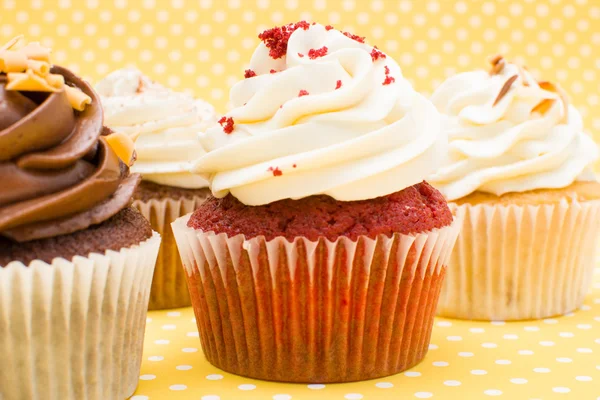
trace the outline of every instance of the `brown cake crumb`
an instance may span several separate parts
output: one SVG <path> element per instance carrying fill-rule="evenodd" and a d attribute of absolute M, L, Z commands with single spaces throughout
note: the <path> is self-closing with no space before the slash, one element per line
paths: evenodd
<path fill-rule="evenodd" d="M 297 200 L 286 199 L 262 206 L 246 206 L 231 195 L 221 199 L 211 197 L 197 209 L 188 222 L 188 226 L 205 231 L 213 231 L 218 234 L 224 233 L 231 237 L 243 233 L 247 239 L 263 235 L 268 241 L 281 235 L 291 241 L 296 237 L 305 237 L 315 242 L 321 236 L 333 241 L 342 235 L 354 240 L 363 235 L 374 238 L 381 234 L 391 237 L 394 233 L 413 234 L 429 231 L 451 225 L 453 218 L 452 214 L 442 194 L 425 181 L 398 192 L 370 200 L 346 202 L 336 200 L 329 196 L 323 195 L 312 196 Z"/>
<path fill-rule="evenodd" d="M 132 208 L 126 208 L 105 222 L 71 234 L 36 240 L 22 243 L 17 243 L 0 235 L 0 266 L 5 266 L 12 261 L 20 261 L 26 265 L 37 259 L 50 263 L 55 258 L 60 257 L 70 260 L 76 256 L 86 257 L 91 253 L 98 253 L 103 254 L 107 250 L 119 251 L 120 249 L 134 246 L 146 240 L 152 236 L 152 230 L 149 222 L 136 210 Z"/>

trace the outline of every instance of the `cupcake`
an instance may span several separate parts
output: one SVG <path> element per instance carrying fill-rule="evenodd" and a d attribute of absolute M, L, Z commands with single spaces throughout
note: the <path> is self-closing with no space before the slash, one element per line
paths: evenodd
<path fill-rule="evenodd" d="M 317 383 L 358 381 L 397 373 L 420 363 L 428 350 L 433 318 L 447 262 L 460 227 L 442 195 L 422 179 L 434 172 L 445 149 L 437 111 L 429 101 L 413 90 L 395 61 L 357 36 L 317 24 L 301 22 L 264 31 L 243 80 L 231 88 L 232 110 L 219 121 L 222 126 L 208 130 L 201 138 L 208 153 L 195 162 L 194 171 L 210 177 L 213 196 L 192 213 L 173 222 L 173 229 L 184 264 L 204 353 L 212 364 L 226 371 L 249 377 L 276 381 Z"/>
<path fill-rule="evenodd" d="M 195 210 L 211 194 L 206 179 L 189 172 L 190 162 L 205 152 L 197 136 L 211 124 L 216 124 L 213 106 L 200 100 L 196 100 L 187 94 L 174 92 L 152 81 L 136 69 L 123 69 L 113 72 L 95 86 L 101 96 L 105 114 L 105 124 L 115 131 L 136 137 L 136 147 L 137 161 L 131 170 L 142 175 L 142 181 L 134 194 L 133 206 L 141 212 L 151 223 L 153 229 L 161 234 L 162 242 L 153 280 L 149 306 L 150 310 L 189 306 L 191 304 L 184 271 L 170 225 L 174 220 Z"/>
<path fill-rule="evenodd" d="M 464 215 L 464 225 L 451 260 L 440 301 L 439 314 L 447 317 L 487 320 L 518 320 L 544 318 L 573 311 L 581 305 L 591 282 L 599 230 L 600 186 L 591 168 L 598 155 L 597 144 L 584 132 L 581 115 L 569 104 L 565 95 L 558 85 L 548 82 L 538 82 L 526 69 L 497 56 L 491 60 L 492 70 L 463 73 L 446 80 L 433 95 L 432 101 L 443 115 L 443 126 L 449 137 L 449 156 L 446 164 L 429 179 L 447 198 L 460 215 Z"/>
<path fill-rule="evenodd" d="M 49 64 L 49 50 L 36 43 L 23 44 L 17 39 L 4 46 L 0 56 L 0 180 L 4 183 L 0 192 L 0 348 L 4 366 L 0 375 L 0 398 L 4 400 L 37 399 L 123 399 L 132 395 L 138 383 L 151 281 L 160 240 L 140 213 L 128 205 L 139 180 L 139 175 L 128 173 L 134 144 L 125 137 L 103 128 L 103 114 L 99 98 L 88 84 L 67 69 Z"/>

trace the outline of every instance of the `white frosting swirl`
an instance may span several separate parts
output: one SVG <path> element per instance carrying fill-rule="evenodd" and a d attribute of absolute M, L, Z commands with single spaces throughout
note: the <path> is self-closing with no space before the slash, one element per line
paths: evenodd
<path fill-rule="evenodd" d="M 234 119 L 235 129 L 230 135 L 219 127 L 208 130 L 202 137 L 203 146 L 210 152 L 196 162 L 194 170 L 210 176 L 213 194 L 220 198 L 230 192 L 246 205 L 261 205 L 287 198 L 296 199 L 324 193 L 342 201 L 364 200 L 390 194 L 422 181 L 437 169 L 441 154 L 445 154 L 446 139 L 440 135 L 439 113 L 428 100 L 414 91 L 409 82 L 404 79 L 397 63 L 388 57 L 375 60 L 371 57 L 372 47 L 354 40 L 337 31 L 316 24 L 305 30 L 300 28 L 291 35 L 285 57 L 273 59 L 264 43 L 259 44 L 251 60 L 250 69 L 258 75 L 241 81 L 231 89 L 230 99 L 234 108 L 226 115 Z M 312 59 L 308 56 L 310 49 L 321 49 L 326 46 L 326 56 Z M 395 81 L 384 86 L 387 67 Z M 301 90 L 307 91 L 310 95 L 298 96 Z M 336 89 L 339 80 L 342 87 Z"/>
<path fill-rule="evenodd" d="M 133 172 L 141 173 L 144 180 L 152 181 L 161 184 L 183 188 L 200 188 L 209 186 L 206 179 L 190 172 L 191 162 L 205 153 L 198 136 L 202 132 L 216 122 L 214 108 L 209 104 L 184 93 L 178 93 L 153 82 L 138 70 L 129 68 L 115 71 L 98 83 L 96 88 L 101 96 L 104 110 L 104 123 L 113 130 L 136 136 L 140 135 L 136 142 L 137 161 L 132 168 Z"/>
<path fill-rule="evenodd" d="M 592 139 L 583 132 L 582 117 L 573 106 L 567 106 L 556 91 L 542 89 L 529 72 L 513 64 L 507 63 L 499 73 L 491 75 L 485 71 L 479 71 L 463 73 L 450 78 L 441 85 L 432 96 L 432 101 L 442 114 L 443 128 L 448 135 L 450 153 L 447 164 L 428 179 L 451 201 L 466 196 L 475 191 L 488 192 L 499 196 L 511 192 L 521 192 L 538 189 L 565 188 L 578 179 L 592 180 L 591 165 L 598 157 L 598 148 Z M 506 94 L 494 105 L 503 85 L 516 74 L 516 79 Z M 534 109 L 545 99 L 555 100 L 547 111 Z"/>

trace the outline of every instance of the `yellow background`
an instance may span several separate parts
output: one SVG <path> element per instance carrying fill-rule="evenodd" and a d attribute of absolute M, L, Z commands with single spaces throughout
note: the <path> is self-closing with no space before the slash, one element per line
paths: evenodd
<path fill-rule="evenodd" d="M 417 89 L 428 94 L 445 78 L 457 72 L 477 68 L 487 68 L 486 57 L 497 52 L 526 64 L 540 79 L 560 82 L 583 115 L 589 132 L 600 138 L 600 0 L 521 1 L 359 0 L 0 0 L 0 38 L 4 41 L 22 32 L 31 40 L 41 40 L 54 49 L 54 62 L 68 66 L 94 82 L 114 69 L 134 64 L 153 78 L 176 89 L 189 91 L 213 103 L 221 113 L 226 109 L 228 87 L 243 77 L 243 72 L 258 41 L 256 33 L 273 26 L 304 19 L 327 23 L 364 36 L 396 59 Z M 167 399 L 224 400 L 272 399 L 277 400 L 324 399 L 506 398 L 513 399 L 557 398 L 600 399 L 600 276 L 597 272 L 595 290 L 583 310 L 562 319 L 502 325 L 498 324 L 437 320 L 432 349 L 424 362 L 409 373 L 374 381 L 312 389 L 304 385 L 285 385 L 254 381 L 226 374 L 209 365 L 202 356 L 190 309 L 150 313 L 140 387 L 134 400 Z"/>
<path fill-rule="evenodd" d="M 526 63 L 540 79 L 559 82 L 570 94 L 573 102 L 584 116 L 588 132 L 600 138 L 600 0 L 505 0 L 501 1 L 399 0 L 0 0 L 3 6 L 0 13 L 0 37 L 5 40 L 22 32 L 30 39 L 41 39 L 55 49 L 54 62 L 69 66 L 94 82 L 112 70 L 127 65 L 136 65 L 152 77 L 176 89 L 185 89 L 213 103 L 221 113 L 225 111 L 229 86 L 239 80 L 258 41 L 256 34 L 269 27 L 303 19 L 323 22 L 367 37 L 369 43 L 377 45 L 395 58 L 418 90 L 429 94 L 445 78 L 459 71 L 486 67 L 486 56 L 500 52 L 513 59 Z"/>

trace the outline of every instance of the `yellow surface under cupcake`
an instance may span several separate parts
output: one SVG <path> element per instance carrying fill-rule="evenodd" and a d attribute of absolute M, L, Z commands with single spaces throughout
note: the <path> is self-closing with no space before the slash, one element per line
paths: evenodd
<path fill-rule="evenodd" d="M 377 380 L 339 385 L 304 385 L 280 384 L 243 378 L 223 372 L 209 364 L 203 356 L 191 308 L 149 313 L 144 357 L 138 390 L 132 400 L 162 399 L 231 400 L 304 400 L 325 399 L 329 400 L 418 399 L 538 399 L 567 399 L 600 400 L 600 265 L 595 271 L 593 289 L 581 310 L 560 318 L 512 323 L 496 322 L 475 322 L 436 318 L 429 354 L 421 364 L 405 373 Z"/>

